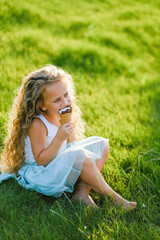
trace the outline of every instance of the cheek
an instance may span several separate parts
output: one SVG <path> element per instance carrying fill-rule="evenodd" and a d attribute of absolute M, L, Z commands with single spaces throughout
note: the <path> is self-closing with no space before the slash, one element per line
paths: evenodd
<path fill-rule="evenodd" d="M 59 103 L 58 102 L 55 106 L 55 108 L 56 110 L 60 108 L 61 104 Z"/>
<path fill-rule="evenodd" d="M 59 103 L 54 103 L 51 108 L 53 112 L 54 110 L 56 113 L 58 108 L 59 110 Z"/>
<path fill-rule="evenodd" d="M 71 104 L 71 98 L 72 97 L 68 96 L 68 100 Z"/>

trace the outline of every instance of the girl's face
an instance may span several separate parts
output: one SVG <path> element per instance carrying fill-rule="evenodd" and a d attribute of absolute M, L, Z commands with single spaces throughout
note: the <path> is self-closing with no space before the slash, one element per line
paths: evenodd
<path fill-rule="evenodd" d="M 69 106 L 71 106 L 71 99 L 68 93 L 67 87 L 65 83 L 61 81 L 58 81 L 53 84 L 47 87 L 43 95 L 44 97 L 44 101 L 42 105 L 41 103 L 41 109 L 46 112 L 45 113 L 51 117 L 55 116 L 59 116 L 59 110 L 62 108 Z"/>

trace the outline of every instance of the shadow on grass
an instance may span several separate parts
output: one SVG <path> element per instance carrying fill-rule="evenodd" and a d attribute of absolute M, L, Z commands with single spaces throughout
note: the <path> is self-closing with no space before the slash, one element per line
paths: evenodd
<path fill-rule="evenodd" d="M 8 3 L 5 4 L 8 5 L 7 8 L 4 9 L 4 11 L 1 11 L 0 16 L 1 20 L 0 29 L 4 30 L 5 31 L 11 29 L 17 25 L 25 27 L 28 25 L 33 25 L 39 27 L 44 27 L 49 26 L 49 23 L 42 18 L 40 14 L 34 12 L 30 9 L 24 8 L 26 7 L 20 8 L 19 6 L 15 6 L 8 2 Z M 6 27 L 7 25 L 7 29 Z"/>
<path fill-rule="evenodd" d="M 50 62 L 57 66 L 66 67 L 66 66 L 74 71 L 78 70 L 83 72 L 87 72 L 91 75 L 92 75 L 99 72 L 99 73 L 104 74 L 107 76 L 113 75 L 116 76 L 120 75 L 125 71 L 127 70 L 124 64 L 116 60 L 114 57 L 110 56 L 101 56 L 97 51 L 92 49 L 93 50 L 83 49 L 85 48 L 76 50 L 70 49 L 68 49 L 62 50 L 59 54 L 55 56 L 52 53 L 50 56 Z"/>

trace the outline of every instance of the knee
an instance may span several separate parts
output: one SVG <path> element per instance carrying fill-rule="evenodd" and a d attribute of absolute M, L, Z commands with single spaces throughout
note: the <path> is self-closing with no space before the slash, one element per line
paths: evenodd
<path fill-rule="evenodd" d="M 108 139 L 102 138 L 101 139 L 101 146 L 104 150 L 104 152 L 106 152 L 107 155 L 109 152 L 109 143 Z"/>
<path fill-rule="evenodd" d="M 77 149 L 76 152 L 78 159 L 85 159 L 86 157 L 85 151 L 82 149 Z"/>
<path fill-rule="evenodd" d="M 86 158 L 84 162 L 84 166 L 88 168 L 90 168 L 95 164 L 92 158 Z"/>

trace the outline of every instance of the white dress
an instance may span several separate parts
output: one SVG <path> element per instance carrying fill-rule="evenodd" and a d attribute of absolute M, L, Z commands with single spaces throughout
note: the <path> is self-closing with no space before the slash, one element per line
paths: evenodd
<path fill-rule="evenodd" d="M 83 166 L 84 160 L 88 157 L 92 158 L 96 164 L 96 159 L 100 159 L 105 148 L 108 144 L 110 140 L 100 137 L 95 137 L 95 136 L 84 139 L 84 140 L 72 142 L 67 145 L 66 140 L 62 145 L 60 150 L 55 158 L 46 166 L 41 166 L 37 165 L 33 155 L 29 136 L 27 136 L 25 142 L 25 163 L 18 172 L 18 175 L 3 173 L 0 176 L 0 182 L 11 177 L 16 178 L 19 184 L 27 189 L 34 190 L 41 193 L 45 195 L 52 196 L 57 198 L 61 196 L 64 191 L 69 192 L 73 192 L 75 183 L 80 175 Z M 47 145 L 48 147 L 55 136 L 58 130 L 56 126 L 48 122 L 44 116 L 42 114 L 35 116 L 42 120 L 46 127 L 48 132 L 47 139 Z"/>

